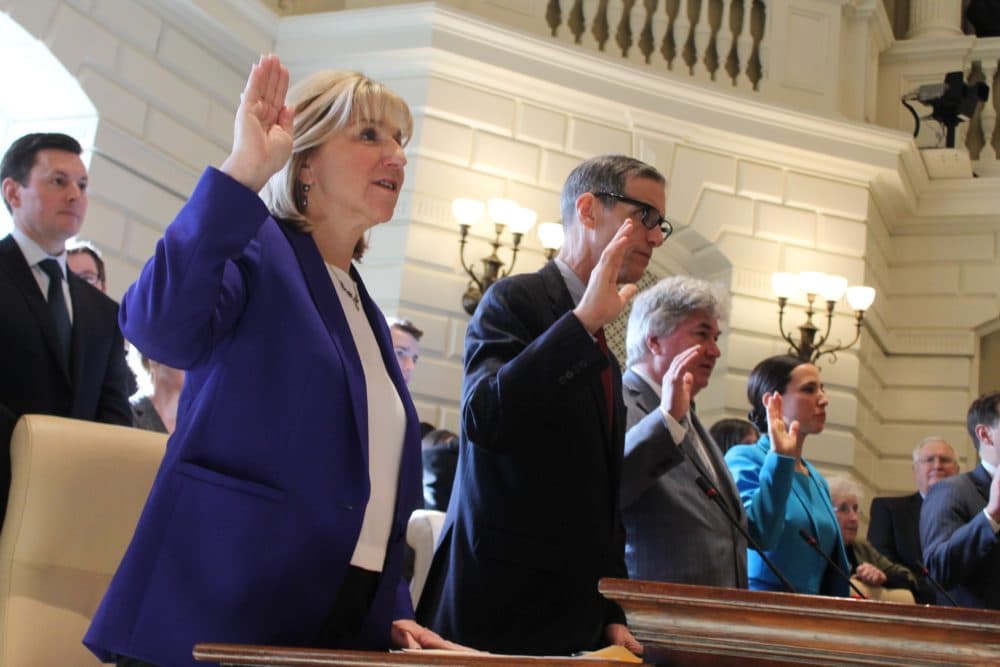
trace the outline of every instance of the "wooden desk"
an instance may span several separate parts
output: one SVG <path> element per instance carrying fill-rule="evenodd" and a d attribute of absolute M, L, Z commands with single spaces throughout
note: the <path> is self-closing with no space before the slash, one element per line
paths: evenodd
<path fill-rule="evenodd" d="M 194 656 L 197 660 L 230 666 L 311 667 L 396 667 L 402 665 L 413 667 L 622 667 L 627 663 L 581 657 L 563 658 L 508 656 L 489 654 L 452 654 L 411 652 L 401 653 L 286 648 L 261 646 L 206 643 L 195 645 Z"/>
<path fill-rule="evenodd" d="M 761 592 L 604 578 L 599 585 L 602 593 L 622 605 L 633 633 L 646 647 L 645 659 L 654 664 L 721 667 L 729 665 L 891 665 L 913 667 L 924 665 L 1000 665 L 1000 612 L 947 607 L 933 607 L 840 598 Z"/>

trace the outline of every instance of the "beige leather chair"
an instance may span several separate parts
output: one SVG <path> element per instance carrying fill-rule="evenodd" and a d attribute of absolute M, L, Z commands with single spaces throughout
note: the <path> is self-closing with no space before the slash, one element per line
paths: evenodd
<path fill-rule="evenodd" d="M 136 429 L 39 415 L 26 415 L 18 422 L 11 440 L 12 481 L 6 517 L 0 535 L 0 667 L 22 667 L 40 665 L 80 666 L 100 664 L 80 642 L 129 541 L 165 449 L 166 436 Z"/>
<path fill-rule="evenodd" d="M 435 549 L 442 530 L 445 517 L 445 513 L 439 511 L 419 509 L 414 511 L 409 519 L 406 536 L 407 543 L 414 551 L 414 570 L 410 585 L 411 596 L 414 607 L 416 607 L 425 584 Z"/>

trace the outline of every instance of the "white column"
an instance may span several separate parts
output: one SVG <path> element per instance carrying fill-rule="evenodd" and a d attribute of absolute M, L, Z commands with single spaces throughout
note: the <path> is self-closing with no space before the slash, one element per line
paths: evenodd
<path fill-rule="evenodd" d="M 906 39 L 920 39 L 924 38 L 958 36 L 962 35 L 961 25 L 962 21 L 962 0 L 910 0 L 909 29 Z"/>

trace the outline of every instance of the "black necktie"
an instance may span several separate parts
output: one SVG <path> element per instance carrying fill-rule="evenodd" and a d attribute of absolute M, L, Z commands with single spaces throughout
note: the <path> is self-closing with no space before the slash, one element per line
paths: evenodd
<path fill-rule="evenodd" d="M 49 283 L 47 297 L 47 304 L 54 324 L 57 341 L 63 354 L 63 359 L 68 365 L 70 354 L 71 330 L 71 324 L 62 286 L 63 272 L 58 262 L 53 259 L 46 259 L 39 262 L 38 266 L 49 276 Z"/>

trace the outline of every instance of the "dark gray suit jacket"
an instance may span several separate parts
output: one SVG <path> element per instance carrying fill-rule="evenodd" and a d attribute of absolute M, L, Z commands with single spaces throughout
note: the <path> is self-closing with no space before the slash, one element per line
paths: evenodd
<path fill-rule="evenodd" d="M 617 361 L 604 355 L 572 312 L 574 304 L 557 266 L 551 261 L 536 273 L 520 274 L 498 281 L 487 291 L 470 322 L 465 340 L 465 359 L 458 468 L 444 527 L 417 611 L 417 619 L 450 640 L 491 652 L 537 655 L 563 655 L 605 646 L 604 628 L 610 623 L 625 623 L 621 608 L 597 592 L 600 577 L 627 577 L 622 555 L 624 542 L 617 504 L 624 426 Z M 605 369 L 611 369 L 613 414 L 610 420 L 601 375 Z"/>
<path fill-rule="evenodd" d="M 627 428 L 621 490 L 623 524 L 626 530 L 626 562 L 630 578 L 725 587 L 747 588 L 747 542 L 694 481 L 700 476 L 713 481 L 689 438 L 680 443 L 674 442 L 659 410 L 659 399 L 651 387 L 630 369 L 623 376 L 623 396 L 627 412 Z M 746 527 L 746 517 L 739 496 L 718 446 L 703 427 L 692 408 L 691 420 L 715 467 L 720 495 L 732 514 Z"/>
<path fill-rule="evenodd" d="M 1000 548 L 997 537 L 983 511 L 989 496 L 990 476 L 981 464 L 971 471 L 940 481 L 929 489 L 922 508 L 920 525 L 921 539 L 926 565 L 931 573 L 951 594 L 961 606 L 994 609 L 1000 609 Z"/>
<path fill-rule="evenodd" d="M 923 499 L 917 491 L 909 496 L 893 497 L 877 497 L 872 500 L 870 512 L 870 523 L 868 531 L 868 541 L 890 560 L 903 565 L 911 571 L 919 583 L 915 596 L 918 603 L 935 604 L 950 604 L 944 600 L 938 601 L 936 590 L 923 574 L 916 568 L 922 565 L 924 561 L 920 543 L 919 523 Z"/>

